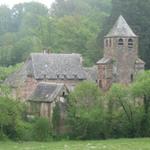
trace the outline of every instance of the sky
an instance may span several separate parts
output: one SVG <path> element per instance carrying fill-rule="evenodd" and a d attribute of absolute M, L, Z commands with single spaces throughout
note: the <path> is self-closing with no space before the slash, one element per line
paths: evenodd
<path fill-rule="evenodd" d="M 52 3 L 53 2 L 56 0 L 0 0 L 0 5 L 4 4 L 10 7 L 14 7 L 12 6 L 19 3 L 29 2 L 34 1 L 39 2 L 44 4 L 48 7 L 50 7 Z"/>

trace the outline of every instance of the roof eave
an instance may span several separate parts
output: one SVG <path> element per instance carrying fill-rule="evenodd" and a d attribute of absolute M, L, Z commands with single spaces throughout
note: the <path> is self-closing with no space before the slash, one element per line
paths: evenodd
<path fill-rule="evenodd" d="M 118 36 L 120 35 L 116 36 L 111 36 L 107 35 L 103 37 L 106 38 L 121 38 L 119 37 L 126 38 L 139 38 L 139 36 L 138 35 L 134 36 L 120 36 L 122 35 Z"/>

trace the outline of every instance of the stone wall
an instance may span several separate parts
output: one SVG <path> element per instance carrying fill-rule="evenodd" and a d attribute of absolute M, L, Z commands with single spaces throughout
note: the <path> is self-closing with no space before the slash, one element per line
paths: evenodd
<path fill-rule="evenodd" d="M 138 38 L 126 37 L 116 37 L 112 38 L 106 38 L 104 44 L 105 42 L 104 51 L 104 56 L 108 58 L 111 58 L 114 62 L 116 66 L 116 71 L 115 80 L 118 82 L 126 84 L 130 83 L 132 79 L 132 76 L 134 79 L 135 71 L 135 64 L 136 60 L 138 57 Z M 131 39 L 133 40 L 133 45 L 131 48 L 128 44 L 128 40 Z M 123 45 L 119 45 L 118 41 L 120 40 L 118 39 L 122 39 L 123 41 Z M 106 41 L 110 41 L 107 43 L 106 45 Z"/>

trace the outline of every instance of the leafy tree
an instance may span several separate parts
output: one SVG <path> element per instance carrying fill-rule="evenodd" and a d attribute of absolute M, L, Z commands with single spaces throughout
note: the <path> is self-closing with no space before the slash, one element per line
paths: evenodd
<path fill-rule="evenodd" d="M 88 82 L 84 82 L 80 84 L 75 88 L 74 92 L 71 93 L 69 97 L 69 122 L 71 127 L 71 131 L 70 135 L 72 138 L 83 139 L 101 138 L 104 136 L 103 133 L 103 127 L 102 129 L 103 123 L 103 118 L 102 116 L 104 112 L 103 108 L 102 95 L 102 94 L 99 89 L 94 83 Z"/>
<path fill-rule="evenodd" d="M 72 53 L 70 52 L 76 53 L 80 53 L 84 56 L 86 65 L 90 65 L 98 60 L 100 54 L 99 49 L 96 42 L 97 35 L 99 28 L 93 21 L 93 23 L 85 17 L 79 16 L 65 16 L 65 17 L 58 19 L 57 19 L 54 28 L 55 26 L 55 38 L 51 41 L 53 41 L 53 44 L 51 46 L 53 50 L 58 52 L 65 53 Z"/>
<path fill-rule="evenodd" d="M 7 97 L 0 97 L 0 132 L 2 139 L 4 135 L 8 136 L 10 138 L 16 138 L 16 131 L 15 129 L 19 119 L 20 119 L 21 115 L 21 108 L 19 103 L 10 99 Z"/>
<path fill-rule="evenodd" d="M 150 131 L 149 127 L 150 123 L 149 118 L 150 120 L 150 71 L 145 72 L 140 74 L 139 75 L 137 79 L 134 84 L 133 84 L 131 88 L 132 92 L 132 95 L 133 93 L 134 97 L 139 98 L 140 101 L 144 100 L 143 101 L 143 116 L 141 122 L 141 133 L 142 131 L 141 135 L 144 136 L 148 136 L 150 135 Z"/>
<path fill-rule="evenodd" d="M 11 74 L 16 71 L 20 68 L 22 64 L 18 64 L 14 66 L 4 67 L 0 67 L 0 81 L 1 83 Z"/>
<path fill-rule="evenodd" d="M 11 24 L 12 23 L 11 20 L 12 22 L 11 15 L 11 11 L 7 6 L 3 5 L 1 6 L 0 7 L 0 35 L 1 35 L 7 32 L 10 32 Z"/>
<path fill-rule="evenodd" d="M 135 130 L 135 121 L 136 123 L 135 116 L 135 106 L 128 88 L 123 85 L 119 84 L 114 84 L 107 93 L 106 95 L 106 99 L 108 100 L 108 120 L 108 136 L 122 136 L 120 135 L 134 137 L 136 133 Z"/>

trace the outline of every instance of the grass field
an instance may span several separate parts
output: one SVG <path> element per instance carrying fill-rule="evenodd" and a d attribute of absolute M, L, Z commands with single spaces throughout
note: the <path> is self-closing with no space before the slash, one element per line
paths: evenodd
<path fill-rule="evenodd" d="M 150 138 L 146 138 L 144 139 L 123 139 L 115 140 L 97 141 L 71 141 L 53 142 L 42 143 L 34 142 L 25 142 L 21 143 L 5 142 L 0 142 L 0 150 L 150 150 Z"/>

